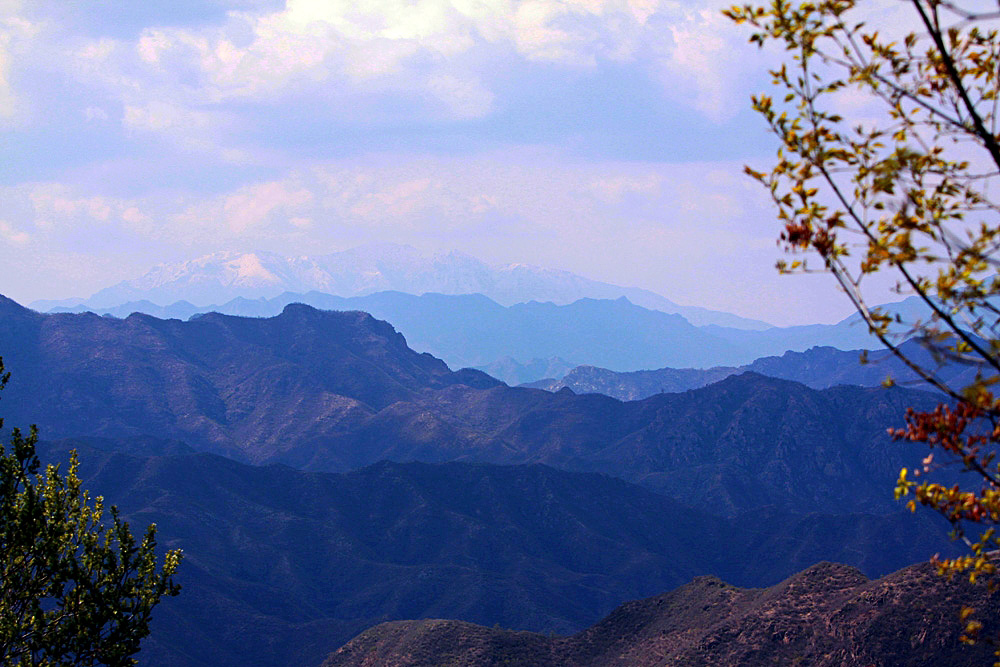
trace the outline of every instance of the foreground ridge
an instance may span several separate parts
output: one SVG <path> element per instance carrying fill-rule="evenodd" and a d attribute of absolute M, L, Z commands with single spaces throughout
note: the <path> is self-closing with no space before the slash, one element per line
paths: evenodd
<path fill-rule="evenodd" d="M 993 649 L 985 644 L 961 645 L 958 614 L 963 602 L 973 604 L 983 619 L 995 618 L 1000 605 L 984 588 L 942 579 L 929 564 L 914 565 L 871 582 L 853 567 L 822 562 L 767 589 L 742 589 L 711 576 L 700 577 L 669 593 L 626 603 L 595 625 L 571 637 L 557 637 L 485 627 L 457 621 L 431 620 L 388 622 L 369 629 L 329 656 L 322 667 L 358 667 L 372 665 L 395 667 L 450 664 L 473 666 L 502 665 L 535 665 L 541 667 L 691 665 L 772 665 L 776 664 L 904 666 L 989 664 Z"/>

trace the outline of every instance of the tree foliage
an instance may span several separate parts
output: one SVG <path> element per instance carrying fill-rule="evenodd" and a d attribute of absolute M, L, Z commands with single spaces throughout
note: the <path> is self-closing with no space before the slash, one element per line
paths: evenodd
<path fill-rule="evenodd" d="M 171 580 L 182 558 L 179 551 L 167 552 L 162 568 L 157 568 L 155 525 L 150 525 L 138 545 L 115 507 L 110 508 L 110 522 L 105 522 L 103 498 L 92 498 L 81 488 L 75 451 L 64 475 L 55 464 L 42 468 L 35 452 L 38 432 L 33 425 L 27 437 L 17 428 L 11 430 L 9 447 L 0 446 L 0 662 L 5 665 L 132 665 L 141 639 L 147 636 L 151 612 L 162 596 L 177 596 L 180 587 Z M 0 390 L 9 379 L 0 358 Z"/>
<path fill-rule="evenodd" d="M 750 42 L 784 49 L 786 61 L 771 73 L 779 94 L 753 96 L 753 105 L 780 141 L 776 164 L 767 172 L 745 169 L 769 190 L 783 228 L 778 242 L 794 256 L 777 267 L 784 272 L 823 270 L 833 275 L 877 338 L 925 381 L 948 397 L 934 412 L 908 411 L 903 428 L 889 430 L 895 438 L 926 444 L 931 450 L 915 471 L 901 470 L 896 496 L 914 495 L 908 506 L 924 505 L 942 513 L 971 548 L 967 557 L 936 561 L 942 574 L 966 573 L 971 580 L 997 581 L 997 525 L 1000 521 L 1000 400 L 990 391 L 1000 378 L 1000 310 L 997 250 L 1000 245 L 1000 210 L 996 192 L 1000 166 L 1000 135 L 997 131 L 1000 55 L 997 4 L 943 0 L 901 0 L 885 3 L 826 0 L 798 4 L 773 0 L 767 6 L 734 6 L 724 12 L 731 20 L 753 27 Z M 869 304 L 864 293 L 875 274 L 889 272 L 898 294 L 919 296 L 927 315 L 910 321 Z M 975 378 L 959 386 L 940 379 L 941 364 L 969 364 Z M 953 464 L 971 473 L 966 484 L 951 487 L 934 481 L 936 471 Z M 932 364 L 902 353 L 900 343 L 916 335 L 932 353 Z M 892 23 L 868 24 L 880 12 L 893 15 Z M 965 638 L 973 640 L 980 626 L 970 619 Z"/>

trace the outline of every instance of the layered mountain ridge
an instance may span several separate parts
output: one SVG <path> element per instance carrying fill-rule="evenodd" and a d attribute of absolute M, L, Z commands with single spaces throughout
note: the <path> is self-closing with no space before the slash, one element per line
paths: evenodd
<path fill-rule="evenodd" d="M 605 475 L 566 472 L 539 465 L 381 463 L 350 473 L 309 473 L 282 466 L 250 466 L 209 454 L 183 454 L 177 443 L 147 438 L 131 443 L 146 452 L 140 456 L 111 451 L 121 443 L 94 438 L 44 443 L 40 452 L 46 461 L 66 461 L 70 447 L 78 450 L 85 487 L 117 505 L 133 525 L 157 524 L 161 548 L 182 548 L 186 557 L 176 580 L 184 587 L 180 596 L 157 608 L 150 638 L 142 645 L 141 664 L 177 667 L 313 665 L 363 630 L 386 620 L 443 617 L 546 633 L 573 633 L 596 621 L 622 601 L 674 588 L 699 575 L 712 574 L 747 586 L 769 585 L 820 559 L 838 559 L 863 568 L 869 575 L 881 575 L 938 550 L 941 528 L 927 515 L 916 520 L 904 510 L 882 517 L 866 514 L 835 516 L 761 512 L 727 520 Z"/>
<path fill-rule="evenodd" d="M 824 389 L 843 384 L 873 387 L 881 385 L 888 380 L 903 386 L 911 385 L 926 386 L 919 376 L 889 351 L 841 350 L 827 346 L 816 346 L 803 352 L 789 351 L 780 356 L 763 357 L 741 367 L 718 367 L 707 369 L 677 368 L 624 372 L 590 366 L 577 366 L 558 379 L 549 379 L 526 383 L 522 386 L 555 391 L 568 388 L 577 393 L 599 393 L 625 401 L 641 400 L 659 393 L 674 393 L 700 388 L 734 375 L 750 372 L 798 382 L 815 389 Z M 901 344 L 900 349 L 905 356 L 926 368 L 936 368 L 936 375 L 951 386 L 966 386 L 975 379 L 976 367 L 970 364 L 939 364 L 919 341 L 910 340 Z"/>
<path fill-rule="evenodd" d="M 395 327 L 360 311 L 332 312 L 294 303 L 272 318 L 204 314 L 184 322 L 134 314 L 124 319 L 85 314 L 39 314 L 0 297 L 0 328 L 5 364 L 14 373 L 1 405 L 8 427 L 37 422 L 46 438 L 69 438 L 42 448 L 45 461 L 65 460 L 70 447 L 79 449 L 87 488 L 119 506 L 134 525 L 158 524 L 162 547 L 184 549 L 183 594 L 157 610 L 152 639 L 143 646 L 144 664 L 178 666 L 315 664 L 361 631 L 386 620 L 441 617 L 539 632 L 576 633 L 626 599 L 654 594 L 708 573 L 743 586 L 770 585 L 819 560 L 845 561 L 876 577 L 936 552 L 953 553 L 935 516 L 903 513 L 890 494 L 898 469 L 919 454 L 887 438 L 885 430 L 908 406 L 931 407 L 938 397 L 921 391 L 843 386 L 822 390 L 749 372 L 688 392 L 624 402 L 605 396 L 509 387 L 476 370 L 453 371 L 440 359 L 413 351 Z"/>
<path fill-rule="evenodd" d="M 5 301 L 0 314 L 0 335 L 7 343 L 4 360 L 15 375 L 4 399 L 9 424 L 37 422 L 48 437 L 151 435 L 182 440 L 194 448 L 254 463 L 282 463 L 309 470 L 344 471 L 385 459 L 434 461 L 465 460 L 508 464 L 545 463 L 568 470 L 607 472 L 693 504 L 711 503 L 717 513 L 730 515 L 771 505 L 805 511 L 889 511 L 895 505 L 884 491 L 911 457 L 904 446 L 890 442 L 885 425 L 900 422 L 906 406 L 932 407 L 936 397 L 925 392 L 839 387 L 822 391 L 748 372 L 692 392 L 660 395 L 627 404 L 605 396 L 511 388 L 475 370 L 450 371 L 439 359 L 412 351 L 390 325 L 359 312 L 328 312 L 293 304 L 278 317 L 259 319 L 211 314 L 185 322 L 134 315 L 122 321 L 93 315 L 41 315 Z"/>
<path fill-rule="evenodd" d="M 622 372 L 668 367 L 709 369 L 721 365 L 749 364 L 767 355 L 781 355 L 789 351 L 806 351 L 815 346 L 832 346 L 846 351 L 873 345 L 866 326 L 855 316 L 833 325 L 813 325 L 802 327 L 772 327 L 763 332 L 716 326 L 695 326 L 682 316 L 636 305 L 626 298 L 608 299 L 585 298 L 566 304 L 532 301 L 505 306 L 481 294 L 448 295 L 429 292 L 418 296 L 401 292 L 378 292 L 359 297 L 343 298 L 320 292 L 284 293 L 269 299 L 237 298 L 219 305 L 200 307 L 182 301 L 163 308 L 148 301 L 130 302 L 107 308 L 90 308 L 80 305 L 70 308 L 57 308 L 52 312 L 90 312 L 124 318 L 137 311 L 163 319 L 186 319 L 209 312 L 252 317 L 274 317 L 290 304 L 303 303 L 323 310 L 360 310 L 390 322 L 406 336 L 412 348 L 435 355 L 453 367 L 477 367 L 513 385 L 552 377 L 560 358 L 573 361 L 567 371 L 580 364 Z M 918 309 L 916 305 L 905 301 L 890 307 L 903 313 Z M 540 360 L 554 359 L 556 366 Z"/>

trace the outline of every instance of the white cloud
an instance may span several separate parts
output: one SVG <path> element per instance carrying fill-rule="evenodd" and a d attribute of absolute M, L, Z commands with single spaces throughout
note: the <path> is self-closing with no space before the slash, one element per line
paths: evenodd
<path fill-rule="evenodd" d="M 9 119 L 14 116 L 16 105 L 15 98 L 9 78 L 10 76 L 10 57 L 2 40 L 0 42 L 0 119 Z"/>
<path fill-rule="evenodd" d="M 100 240 L 107 240 L 115 237 L 132 239 L 137 238 L 150 239 L 155 236 L 156 227 L 150 215 L 142 211 L 144 207 L 152 209 L 154 204 L 142 204 L 132 199 L 92 194 L 83 191 L 79 188 L 57 183 L 34 183 L 0 190 L 0 199 L 8 202 L 18 212 L 21 223 L 34 225 L 37 239 L 47 245 L 52 244 L 52 251 L 64 246 L 72 252 L 78 252 Z M 99 236 L 92 235 L 97 228 L 101 230 Z"/>
<path fill-rule="evenodd" d="M 588 189 L 603 201 L 610 204 L 619 203 L 628 193 L 644 194 L 648 195 L 657 193 L 660 188 L 660 178 L 655 174 L 650 174 L 639 177 L 629 176 L 615 176 L 596 180 L 589 184 Z"/>
<path fill-rule="evenodd" d="M 277 243 L 297 243 L 303 229 L 309 229 L 312 240 L 335 241 L 346 231 L 359 242 L 389 238 L 397 240 L 447 244 L 529 233 L 558 245 L 570 237 L 583 239 L 586 246 L 611 244 L 622 229 L 646 230 L 651 238 L 661 238 L 668 229 L 676 246 L 678 235 L 696 240 L 710 234 L 714 248 L 735 253 L 754 236 L 773 242 L 773 229 L 761 229 L 759 210 L 766 205 L 765 197 L 740 172 L 739 164 L 674 165 L 638 163 L 594 164 L 569 164 L 550 151 L 530 150 L 451 158 L 391 155 L 373 156 L 365 165 L 331 162 L 205 200 L 188 202 L 181 210 L 161 210 L 160 218 L 171 221 L 169 234 L 228 246 L 253 237 Z"/>
<path fill-rule="evenodd" d="M 570 44 L 571 38 L 570 33 L 553 25 L 553 20 L 563 14 L 560 7 L 555 3 L 542 0 L 528 0 L 517 7 L 512 31 L 519 52 L 532 59 L 594 64 L 593 54 L 580 54 L 575 56 Z"/>
<path fill-rule="evenodd" d="M 30 240 L 29 234 L 16 228 L 10 223 L 4 220 L 0 219 L 0 239 L 11 245 L 18 246 L 22 246 L 27 245 Z"/>
<path fill-rule="evenodd" d="M 124 209 L 121 213 L 122 220 L 133 225 L 137 225 L 148 222 L 149 218 L 141 212 L 139 208 L 135 206 L 131 206 L 131 207 Z"/>
<path fill-rule="evenodd" d="M 202 111 L 159 100 L 140 105 L 126 105 L 123 110 L 122 127 L 131 135 L 144 134 L 165 139 L 174 147 L 190 152 L 211 155 L 224 162 L 242 164 L 252 163 L 255 158 L 241 148 L 229 146 L 220 141 L 231 121 L 228 114 L 218 111 Z"/>
<path fill-rule="evenodd" d="M 25 93 L 14 88 L 18 73 L 40 65 L 75 77 L 84 88 L 79 112 L 89 121 L 124 110 L 124 125 L 180 136 L 180 145 L 207 152 L 209 142 L 223 161 L 247 161 L 246 147 L 235 145 L 236 128 L 250 126 L 215 116 L 209 136 L 192 136 L 192 128 L 204 128 L 207 113 L 222 113 L 246 121 L 263 105 L 278 109 L 284 104 L 313 105 L 310 116 L 344 118 L 357 123 L 379 118 L 386 108 L 412 107 L 421 119 L 449 121 L 483 117 L 505 106 L 502 95 L 519 87 L 509 78 L 538 67 L 549 76 L 554 71 L 604 76 L 600 68 L 609 62 L 635 70 L 661 86 L 664 95 L 722 122 L 746 106 L 750 90 L 767 88 L 766 63 L 746 42 L 747 32 L 719 15 L 725 3 L 714 0 L 396 0 L 289 0 L 284 8 L 231 10 L 222 21 L 182 27 L 148 26 L 133 38 L 75 35 L 72 24 L 46 30 L 45 39 L 36 38 L 40 27 L 15 18 L 0 22 L 0 119 L 11 116 Z"/>
<path fill-rule="evenodd" d="M 73 54 L 76 58 L 99 67 L 105 64 L 112 55 L 118 46 L 115 40 L 108 38 L 100 38 L 86 43 Z"/>
<path fill-rule="evenodd" d="M 27 122 L 29 115 L 25 107 L 26 101 L 21 93 L 15 91 L 14 79 L 15 73 L 15 61 L 33 52 L 38 37 L 43 27 L 16 14 L 20 4 L 14 2 L 8 13 L 0 9 L 0 124 L 19 124 Z"/>
<path fill-rule="evenodd" d="M 231 232 L 238 235 L 263 224 L 277 211 L 295 211 L 313 200 L 313 194 L 307 189 L 290 184 L 277 182 L 269 182 L 244 188 L 238 192 L 225 198 L 222 208 L 223 217 Z"/>
<path fill-rule="evenodd" d="M 35 213 L 40 217 L 48 220 L 67 219 L 84 219 L 90 222 L 107 222 L 111 217 L 113 208 L 120 208 L 121 204 L 110 198 L 99 196 L 75 196 L 71 188 L 56 184 L 46 184 L 29 187 L 28 196 L 34 208 Z"/>
<path fill-rule="evenodd" d="M 211 126 L 211 113 L 193 111 L 167 102 L 155 101 L 143 106 L 126 106 L 124 110 L 123 123 L 129 129 L 154 132 L 163 132 L 169 130 L 183 130 L 187 132 L 194 130 L 204 130 Z"/>
<path fill-rule="evenodd" d="M 365 194 L 355 205 L 351 207 L 350 212 L 362 218 L 375 219 L 381 221 L 391 218 L 397 218 L 410 216 L 442 201 L 441 192 L 443 184 L 430 178 L 419 178 L 393 184 L 386 189 Z"/>
<path fill-rule="evenodd" d="M 409 57 L 426 53 L 440 60 L 467 51 L 475 45 L 461 16 L 447 2 L 387 2 L 383 3 L 313 2 L 306 0 L 290 0 L 284 10 L 270 13 L 231 12 L 229 22 L 220 28 L 195 29 L 148 29 L 140 38 L 135 49 L 143 63 L 160 66 L 169 61 L 176 67 L 194 67 L 201 80 L 199 95 L 203 100 L 268 100 L 291 88 L 322 83 L 336 77 L 342 81 L 377 79 L 397 74 Z M 383 81 L 389 89 L 410 86 L 403 79 Z"/>
<path fill-rule="evenodd" d="M 480 117 L 485 115 L 491 111 L 494 95 L 477 81 L 473 79 L 463 79 L 450 75 L 445 74 L 428 79 L 428 89 L 437 97 L 445 103 L 452 112 L 453 116 L 460 119 Z"/>
<path fill-rule="evenodd" d="M 526 0 L 518 4 L 507 30 L 507 37 L 513 40 L 519 51 L 525 58 L 581 66 L 594 66 L 600 58 L 623 62 L 632 59 L 643 43 L 656 37 L 647 23 L 656 12 L 670 12 L 670 3 L 657 0 L 622 1 L 618 0 Z"/>
<path fill-rule="evenodd" d="M 440 249 L 459 248 L 495 261 L 528 261 L 658 289 L 688 301 L 740 298 L 740 290 L 757 290 L 752 278 L 772 272 L 774 246 L 773 211 L 738 164 L 601 162 L 601 154 L 653 156 L 671 151 L 668 140 L 634 148 L 647 128 L 626 125 L 652 118 L 659 138 L 708 130 L 671 155 L 711 145 L 710 123 L 681 128 L 654 91 L 722 122 L 746 105 L 749 91 L 768 89 L 767 54 L 745 44 L 748 32 L 718 16 L 724 3 L 705 0 L 290 0 L 286 5 L 238 3 L 241 9 L 181 27 L 151 25 L 128 32 L 119 26 L 70 25 L 78 13 L 55 10 L 26 22 L 31 3 L 0 14 L 0 126 L 31 122 L 60 129 L 33 154 L 50 156 L 13 165 L 27 182 L 0 190 L 6 235 L 45 249 L 47 261 L 67 283 L 75 277 L 57 258 L 75 258 L 66 267 L 107 264 L 108 256 L 200 254 L 210 249 L 265 247 L 300 255 L 381 239 Z M 635 100 L 626 100 L 620 126 L 614 96 L 636 91 Z M 729 155 L 744 150 L 734 128 L 728 127 Z M 730 295 L 724 285 L 734 272 L 748 276 Z M 649 117 L 633 110 L 651 98 Z M 93 162 L 79 155 L 98 145 Z M 515 141 L 551 146 L 516 148 Z M 505 135 L 516 122 L 517 139 Z M 31 143 L 26 133 L 13 146 Z"/>
<path fill-rule="evenodd" d="M 248 238 L 269 238 L 287 232 L 289 223 L 300 230 L 314 193 L 305 187 L 294 176 L 280 181 L 269 181 L 243 186 L 232 192 L 211 198 L 190 200 L 181 203 L 180 207 L 162 208 L 158 217 L 166 223 L 155 232 L 159 240 L 178 234 L 183 236 L 187 244 L 207 243 L 226 245 L 238 245 Z M 292 219 L 298 220 L 298 223 L 291 223 Z"/>
<path fill-rule="evenodd" d="M 195 110 L 230 102 L 276 101 L 293 91 L 306 91 L 340 100 L 356 100 L 342 105 L 347 109 L 381 94 L 426 95 L 442 100 L 446 119 L 479 117 L 493 110 L 496 93 L 490 82 L 498 72 L 518 66 L 514 53 L 523 61 L 575 68 L 592 68 L 602 61 L 630 62 L 663 80 L 664 92 L 722 120 L 736 100 L 729 91 L 748 74 L 733 46 L 746 40 L 739 30 L 719 15 L 719 7 L 701 8 L 658 0 L 502 0 L 476 3 L 469 0 L 384 0 L 361 3 L 343 1 L 289 0 L 284 10 L 268 12 L 232 11 L 223 25 L 188 28 L 147 28 L 131 45 L 100 37 L 75 50 L 82 72 L 112 89 L 126 106 L 138 109 L 165 102 Z"/>
<path fill-rule="evenodd" d="M 241 239 L 292 240 L 308 228 L 315 239 L 332 239 L 336 229 L 350 225 L 381 238 L 398 233 L 437 236 L 443 241 L 457 235 L 482 232 L 480 224 L 493 225 L 492 233 L 504 234 L 504 224 L 513 229 L 529 228 L 539 235 L 557 238 L 567 233 L 610 236 L 624 223 L 658 227 L 681 218 L 702 230 L 716 228 L 729 232 L 754 209 L 746 201 L 756 196 L 749 181 L 739 176 L 739 165 L 675 165 L 648 163 L 571 163 L 550 150 L 524 149 L 461 157 L 385 154 L 372 157 L 364 164 L 336 160 L 290 172 L 281 178 L 248 184 L 217 195 L 122 198 L 87 193 L 85 189 L 52 183 L 17 187 L 27 203 L 24 220 L 44 220 L 54 238 L 75 228 L 97 224 L 169 244 L 180 238 L 227 247 L 241 244 Z"/>
<path fill-rule="evenodd" d="M 668 28 L 673 47 L 667 49 L 659 48 L 661 55 L 661 77 L 663 85 L 675 99 L 680 99 L 719 123 L 734 116 L 742 106 L 748 105 L 750 91 L 762 87 L 767 83 L 766 69 L 775 62 L 768 52 L 746 46 L 748 34 L 722 15 L 718 8 L 683 11 L 683 19 L 671 22 Z"/>
<path fill-rule="evenodd" d="M 150 64 L 159 64 L 160 60 L 160 54 L 170 48 L 170 42 L 166 34 L 160 30 L 147 30 L 140 38 L 135 48 L 143 62 Z"/>

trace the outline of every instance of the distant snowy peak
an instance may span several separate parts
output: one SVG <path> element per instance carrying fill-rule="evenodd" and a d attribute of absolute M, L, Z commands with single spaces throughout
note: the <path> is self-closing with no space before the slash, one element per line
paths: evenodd
<path fill-rule="evenodd" d="M 278 284 L 282 282 L 280 278 L 264 266 L 258 256 L 253 254 L 245 254 L 222 265 L 226 271 L 224 277 L 230 285 L 247 286 L 256 286 L 262 284 Z"/>
<path fill-rule="evenodd" d="M 138 279 L 127 283 L 134 288 L 151 290 L 174 283 L 216 282 L 224 287 L 247 287 L 251 288 L 278 284 L 283 281 L 275 272 L 279 264 L 285 264 L 289 260 L 270 254 L 223 252 L 209 255 L 190 261 L 173 264 L 160 264 Z"/>
<path fill-rule="evenodd" d="M 271 252 L 218 252 L 185 262 L 158 265 L 142 276 L 99 291 L 85 302 L 89 308 L 109 308 L 131 301 L 147 300 L 163 307 L 182 300 L 201 306 L 224 303 L 235 298 L 272 298 L 284 292 L 302 293 L 316 291 L 344 297 L 368 295 L 375 292 L 392 290 L 415 294 L 434 292 L 446 294 L 482 294 L 505 306 L 531 301 L 549 301 L 562 305 L 584 298 L 615 299 L 623 296 L 643 307 L 682 315 L 696 325 L 714 324 L 747 329 L 763 329 L 770 325 L 730 314 L 679 305 L 660 295 L 646 290 L 622 287 L 588 279 L 572 273 L 517 263 L 493 267 L 476 258 L 457 251 L 427 255 L 410 246 L 384 243 L 360 246 L 341 252 L 318 256 L 285 257 Z"/>
<path fill-rule="evenodd" d="M 101 290 L 85 302 L 92 307 L 109 307 L 129 300 L 144 299 L 164 306 L 179 300 L 186 300 L 199 305 L 208 305 L 241 296 L 253 298 L 263 296 L 272 297 L 286 291 L 303 291 L 325 289 L 326 274 L 310 258 L 288 258 L 269 252 L 249 253 L 227 251 L 215 253 L 184 262 L 157 265 L 141 277 Z"/>

